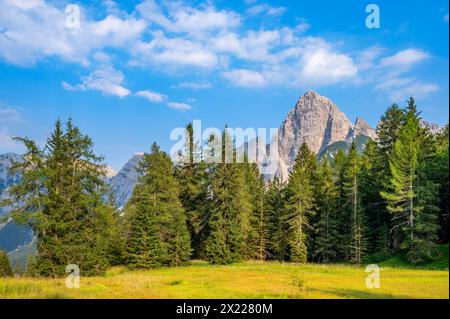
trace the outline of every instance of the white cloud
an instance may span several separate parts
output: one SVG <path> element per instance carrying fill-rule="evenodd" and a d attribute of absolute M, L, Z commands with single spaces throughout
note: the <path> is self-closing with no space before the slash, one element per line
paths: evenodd
<path fill-rule="evenodd" d="M 89 6 L 81 7 L 81 29 L 66 29 L 64 8 L 52 1 L 36 0 L 0 0 L 0 61 L 18 65 L 28 66 L 43 60 L 55 57 L 64 61 L 78 63 L 85 67 L 88 75 L 82 78 L 80 83 L 73 85 L 63 81 L 62 86 L 68 90 L 96 90 L 108 95 L 123 97 L 130 95 L 131 91 L 126 87 L 123 73 L 112 66 L 118 56 L 129 65 L 175 74 L 180 70 L 201 78 L 218 76 L 234 85 L 244 87 L 259 87 L 271 85 L 290 86 L 319 86 L 349 83 L 356 85 L 369 84 L 381 92 L 400 92 L 406 85 L 386 85 L 413 77 L 406 73 L 419 63 L 431 57 L 428 53 L 416 48 L 409 48 L 387 56 L 386 49 L 375 46 L 357 53 L 345 51 L 338 43 L 333 43 L 324 38 L 308 36 L 304 34 L 311 26 L 306 20 L 299 19 L 297 25 L 292 27 L 282 26 L 268 30 L 262 26 L 251 27 L 244 23 L 248 15 L 279 16 L 285 9 L 249 1 L 246 18 L 233 11 L 215 8 L 212 3 L 188 4 L 182 1 L 173 2 L 163 1 L 159 4 L 152 0 L 145 0 L 139 3 L 131 13 L 120 11 L 113 0 L 104 0 L 105 17 L 99 18 L 91 12 Z M 191 82 L 181 82 L 176 88 L 205 89 L 212 87 L 209 82 L 204 83 L 193 78 Z M 415 80 L 416 88 L 425 94 L 431 93 L 436 88 L 429 84 Z M 154 95 L 146 95 L 150 101 L 159 99 Z M 109 54 L 111 48 L 115 49 L 114 56 Z M 425 84 L 422 90 L 416 83 Z"/>
<path fill-rule="evenodd" d="M 184 111 L 192 109 L 192 106 L 188 104 L 184 103 L 173 102 L 169 102 L 168 104 L 167 102 L 167 106 L 173 109 L 180 110 L 180 111 Z"/>
<path fill-rule="evenodd" d="M 296 31 L 299 32 L 305 32 L 311 28 L 311 25 L 309 23 L 305 22 L 302 22 L 298 24 L 295 28 Z"/>
<path fill-rule="evenodd" d="M 94 90 L 102 92 L 105 95 L 109 95 L 116 96 L 122 98 L 127 96 L 132 92 L 123 86 L 124 78 L 122 71 L 115 70 L 112 66 L 106 65 L 97 68 L 89 75 L 81 78 L 82 82 L 76 85 L 72 85 L 65 82 L 62 83 L 63 88 L 67 90 Z"/>
<path fill-rule="evenodd" d="M 136 96 L 144 98 L 153 103 L 159 103 L 163 102 L 167 100 L 167 96 L 159 93 L 154 92 L 147 90 L 143 90 L 135 93 L 135 97 Z"/>
<path fill-rule="evenodd" d="M 381 59 L 380 64 L 381 67 L 404 67 L 408 68 L 430 57 L 430 55 L 422 50 L 412 49 L 406 49 L 395 54 Z"/>
<path fill-rule="evenodd" d="M 357 73 L 357 68 L 350 57 L 344 54 L 337 53 L 324 49 L 318 49 L 306 55 L 304 59 L 305 63 L 301 72 L 301 78 L 300 80 L 308 83 L 333 84 L 343 80 L 344 79 L 354 77 Z"/>
<path fill-rule="evenodd" d="M 435 84 L 431 83 L 427 83 L 416 79 L 412 77 L 394 77 L 390 78 L 386 78 L 375 86 L 375 89 L 388 94 L 391 100 L 397 102 L 402 102 L 407 99 L 411 95 L 417 98 L 422 98 L 426 96 L 439 90 L 439 86 Z"/>
<path fill-rule="evenodd" d="M 275 16 L 280 16 L 284 14 L 287 8 L 283 7 L 274 7 L 269 5 L 265 3 L 262 4 L 260 4 L 254 5 L 248 8 L 246 12 L 250 15 L 252 16 L 259 15 L 264 14 L 262 15 Z"/>
<path fill-rule="evenodd" d="M 168 65 L 172 67 L 177 66 L 183 66 L 181 67 L 191 66 L 203 68 L 211 68 L 216 66 L 218 62 L 217 55 L 204 46 L 202 43 L 178 37 L 179 38 L 168 38 L 160 31 L 153 33 L 153 39 L 148 42 L 138 42 L 134 48 L 133 53 L 136 58 L 136 64 L 145 64 L 150 63 L 154 65 L 159 64 Z"/>
<path fill-rule="evenodd" d="M 208 82 L 183 82 L 176 85 L 175 88 L 187 88 L 195 90 L 201 90 L 208 89 L 212 88 L 212 84 Z"/>
<path fill-rule="evenodd" d="M 0 153 L 13 152 L 17 152 L 21 151 L 23 147 L 22 148 L 21 144 L 13 140 L 12 136 L 8 133 L 6 129 L 2 128 L 0 128 Z"/>
<path fill-rule="evenodd" d="M 0 103 L 0 123 L 5 124 L 15 123 L 22 122 L 22 117 L 20 112 L 16 109 L 6 105 Z"/>
<path fill-rule="evenodd" d="M 267 83 L 264 77 L 261 73 L 254 71 L 242 69 L 236 69 L 228 72 L 224 72 L 224 77 L 232 84 L 236 86 L 247 87 L 258 87 L 266 85 Z"/>
<path fill-rule="evenodd" d="M 68 29 L 65 24 L 67 16 L 63 8 L 57 7 L 45 1 L 19 0 L 0 1 L 0 24 L 3 30 L 0 34 L 0 59 L 12 64 L 25 66 L 34 64 L 40 60 L 52 57 L 57 57 L 66 61 L 79 63 L 87 66 L 90 53 L 95 50 L 107 47 L 116 47 L 123 48 L 128 44 L 136 40 L 144 30 L 147 24 L 144 20 L 126 16 L 122 18 L 111 15 L 102 20 L 94 21 L 87 18 L 81 8 L 80 29 Z"/>
<path fill-rule="evenodd" d="M 193 36 L 199 36 L 209 32 L 222 29 L 233 28 L 239 25 L 241 20 L 238 14 L 232 11 L 222 10 L 218 11 L 213 7 L 209 5 L 204 5 L 198 8 L 189 7 L 182 5 L 178 2 L 171 4 L 167 2 L 165 8 L 168 12 L 167 17 L 163 12 L 163 8 L 157 4 L 152 0 L 146 0 L 138 5 L 137 9 L 144 19 L 158 25 L 171 32 L 180 33 L 187 33 Z"/>

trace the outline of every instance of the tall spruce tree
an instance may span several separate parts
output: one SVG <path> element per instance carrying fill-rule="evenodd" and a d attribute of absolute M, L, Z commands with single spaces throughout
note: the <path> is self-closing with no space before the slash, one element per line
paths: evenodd
<path fill-rule="evenodd" d="M 265 188 L 263 177 L 260 173 L 256 163 L 250 163 L 247 156 L 244 153 L 243 163 L 238 164 L 238 168 L 243 170 L 245 182 L 249 196 L 251 208 L 252 211 L 249 217 L 249 228 L 246 232 L 244 250 L 243 254 L 245 259 L 253 259 L 264 260 L 267 256 L 267 243 L 268 239 L 267 218 L 264 204 Z"/>
<path fill-rule="evenodd" d="M 251 196 L 245 182 L 245 172 L 240 164 L 233 162 L 235 155 L 233 144 L 229 135 L 224 131 L 221 141 L 222 146 L 221 161 L 215 169 L 212 177 L 211 190 L 212 195 L 211 204 L 212 205 L 208 222 L 208 236 L 205 242 L 205 255 L 209 262 L 216 264 L 225 264 L 238 261 L 244 258 L 248 235 L 251 230 L 251 219 L 253 207 L 252 208 Z"/>
<path fill-rule="evenodd" d="M 332 161 L 331 166 L 333 170 L 334 179 L 337 191 L 337 207 L 338 211 L 337 220 L 337 258 L 340 260 L 349 260 L 349 251 L 350 233 L 349 228 L 350 222 L 350 218 L 349 214 L 346 214 L 346 206 L 347 200 L 346 193 L 343 182 L 344 182 L 344 170 L 345 172 L 347 158 L 345 152 L 341 149 L 339 149 Z"/>
<path fill-rule="evenodd" d="M 187 228 L 185 212 L 179 198 L 180 187 L 173 175 L 174 171 L 170 157 L 159 149 L 157 145 L 153 143 L 150 155 L 146 153 L 139 169 L 144 173 L 134 191 L 125 213 L 128 221 L 128 234 L 126 246 L 127 250 L 127 265 L 132 268 L 148 268 L 166 265 L 173 266 L 179 266 L 189 260 L 191 252 L 189 233 Z"/>
<path fill-rule="evenodd" d="M 391 173 L 389 161 L 394 147 L 394 145 L 404 121 L 404 110 L 394 103 L 389 107 L 381 117 L 376 129 L 377 137 L 377 159 L 380 178 L 380 192 L 388 189 L 391 178 Z M 388 228 L 393 230 L 390 233 L 392 243 L 391 244 L 393 249 L 398 249 L 401 241 L 401 232 L 396 228 L 392 229 L 391 220 L 391 215 L 387 208 L 387 204 L 384 199 L 384 204 L 379 212 L 380 223 L 388 225 Z"/>
<path fill-rule="evenodd" d="M 283 217 L 285 196 L 285 189 L 286 185 L 277 176 L 271 181 L 269 182 L 267 191 L 265 197 L 265 208 L 268 221 L 268 258 L 282 261 L 287 258 L 287 250 L 288 246 L 286 232 L 287 228 Z"/>
<path fill-rule="evenodd" d="M 399 132 L 389 159 L 391 177 L 388 190 L 380 193 L 388 202 L 388 210 L 392 213 L 393 229 L 400 229 L 403 236 L 401 247 L 407 251 L 407 259 L 414 263 L 422 262 L 432 257 L 437 228 L 437 218 L 436 211 L 432 202 L 435 188 L 427 182 L 417 178 L 421 175 L 420 168 L 423 163 L 419 162 L 421 155 L 421 147 L 426 147 L 421 142 L 423 138 L 420 126 L 420 118 L 413 98 L 411 97 L 405 110 L 404 122 Z"/>
<path fill-rule="evenodd" d="M 10 263 L 6 252 L 1 250 L 0 251 L 0 277 L 3 277 L 12 276 L 13 274 L 12 268 Z"/>
<path fill-rule="evenodd" d="M 360 264 L 366 251 L 366 224 L 365 215 L 361 203 L 360 180 L 361 161 L 354 142 L 353 142 L 348 153 L 343 176 L 343 186 L 346 197 L 345 212 L 348 215 L 350 222 L 349 260 Z"/>
<path fill-rule="evenodd" d="M 367 248 L 369 253 L 377 260 L 383 260 L 388 258 L 391 252 L 390 245 L 390 235 L 389 216 L 387 216 L 384 200 L 379 193 L 383 190 L 383 180 L 384 176 L 381 175 L 382 170 L 378 147 L 374 140 L 369 140 L 366 144 L 361 160 L 362 160 L 361 167 L 360 188 L 361 200 L 364 211 L 367 218 Z"/>
<path fill-rule="evenodd" d="M 437 145 L 436 152 L 433 162 L 434 162 L 434 179 L 439 185 L 439 207 L 440 211 L 439 216 L 439 241 L 445 243 L 449 243 L 449 170 L 449 125 L 447 124 L 442 131 L 435 136 Z"/>
<path fill-rule="evenodd" d="M 202 159 L 201 149 L 194 139 L 193 125 L 190 122 L 186 127 L 186 141 L 184 149 L 180 154 L 180 160 L 176 167 L 175 174 L 181 188 L 180 195 L 180 199 L 186 212 L 187 219 L 191 240 L 191 245 L 193 250 L 192 254 L 195 259 L 201 257 L 202 251 L 202 242 L 205 238 L 205 234 L 208 215 L 207 199 L 208 193 L 208 174 L 207 165 Z"/>
<path fill-rule="evenodd" d="M 11 214 L 16 221 L 30 225 L 37 238 L 37 255 L 33 264 L 34 275 L 51 276 L 60 276 L 65 274 L 66 265 L 77 264 L 82 275 L 94 275 L 103 273 L 110 262 L 105 249 L 110 241 L 112 209 L 104 202 L 107 192 L 104 182 L 106 170 L 101 157 L 94 155 L 92 139 L 82 133 L 68 120 L 65 132 L 59 119 L 51 136 L 47 141 L 44 149 L 40 149 L 33 141 L 25 138 L 18 138 L 27 148 L 22 161 L 13 164 L 13 171 L 19 171 L 23 177 L 20 183 L 11 188 L 9 203 L 14 205 Z"/>
<path fill-rule="evenodd" d="M 337 245 L 339 239 L 338 236 L 338 190 L 334 180 L 333 171 L 326 157 L 323 157 L 318 167 L 315 189 L 317 208 L 317 221 L 314 226 L 316 234 L 314 250 L 315 259 L 319 262 L 327 263 L 336 260 L 338 248 Z"/>
<path fill-rule="evenodd" d="M 314 198 L 314 189 L 312 179 L 316 164 L 316 160 L 315 156 L 309 149 L 305 142 L 300 147 L 298 154 L 295 161 L 293 169 L 289 177 L 289 182 L 286 191 L 286 197 L 284 217 L 287 224 L 289 249 L 291 261 L 304 263 L 307 262 L 308 250 L 307 234 L 313 228 L 310 224 L 310 219 L 315 213 Z"/>

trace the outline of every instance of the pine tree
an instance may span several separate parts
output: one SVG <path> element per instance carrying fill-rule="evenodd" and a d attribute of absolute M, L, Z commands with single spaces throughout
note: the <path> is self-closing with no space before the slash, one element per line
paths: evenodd
<path fill-rule="evenodd" d="M 165 153 L 160 151 L 157 145 L 153 143 L 150 155 L 146 153 L 139 169 L 144 173 L 135 189 L 131 199 L 126 208 L 126 216 L 128 223 L 128 233 L 126 246 L 127 250 L 127 265 L 132 268 L 148 268 L 166 265 L 173 266 L 178 266 L 188 261 L 191 253 L 189 233 L 186 223 L 185 213 L 179 198 L 179 185 L 173 175 L 173 167 L 170 157 Z"/>
<path fill-rule="evenodd" d="M 352 143 L 348 154 L 343 177 L 343 183 L 344 191 L 346 196 L 345 213 L 349 216 L 350 224 L 349 260 L 353 262 L 360 263 L 362 262 L 362 258 L 366 250 L 365 225 L 365 216 L 361 205 L 360 182 L 360 175 L 361 165 L 360 156 L 357 152 L 355 143 Z"/>
<path fill-rule="evenodd" d="M 281 261 L 285 260 L 287 257 L 287 252 L 288 246 L 286 233 L 287 229 L 283 216 L 284 211 L 285 191 L 286 184 L 276 177 L 268 184 L 268 189 L 266 193 L 265 200 L 266 213 L 268 217 L 268 250 L 269 258 Z"/>
<path fill-rule="evenodd" d="M 201 257 L 202 251 L 202 239 L 204 241 L 208 215 L 207 203 L 208 189 L 208 177 L 207 164 L 203 161 L 200 146 L 194 140 L 193 124 L 189 123 L 186 127 L 186 144 L 183 152 L 180 153 L 180 161 L 176 167 L 175 174 L 181 188 L 180 195 L 180 199 L 186 212 L 191 241 L 191 245 L 193 250 L 192 254 L 194 258 Z"/>
<path fill-rule="evenodd" d="M 435 163 L 434 168 L 434 179 L 439 185 L 439 207 L 440 211 L 439 216 L 439 223 L 440 227 L 439 232 L 439 241 L 445 243 L 449 243 L 449 170 L 449 125 L 447 124 L 441 132 L 435 136 L 437 145 L 436 152 L 433 162 Z"/>
<path fill-rule="evenodd" d="M 0 249 L 0 277 L 12 276 L 13 274 L 11 266 L 7 255 L 5 251 L 1 251 Z"/>
<path fill-rule="evenodd" d="M 314 257 L 320 262 L 327 263 L 336 259 L 337 255 L 338 230 L 337 226 L 338 202 L 338 191 L 333 176 L 333 172 L 326 157 L 323 157 L 318 168 L 315 193 L 316 194 L 317 208 L 317 221 L 314 226 L 316 234 Z"/>
<path fill-rule="evenodd" d="M 420 118 L 416 108 L 414 99 L 411 97 L 406 108 L 404 122 L 399 132 L 389 160 L 391 176 L 388 190 L 380 193 L 388 202 L 387 208 L 392 214 L 393 228 L 401 230 L 403 237 L 403 242 L 401 247 L 406 250 L 409 261 L 416 263 L 424 261 L 430 258 L 433 251 L 435 238 L 437 229 L 436 217 L 436 212 L 432 203 L 435 188 L 425 181 L 417 181 L 421 173 L 419 169 L 423 163 L 419 163 L 421 147 L 426 145 L 421 144 L 422 134 L 419 124 Z"/>
<path fill-rule="evenodd" d="M 288 227 L 288 240 L 290 252 L 290 261 L 305 263 L 307 261 L 308 251 L 307 234 L 312 228 L 308 220 L 315 214 L 314 208 L 313 187 L 312 175 L 315 168 L 315 155 L 309 149 L 306 143 L 303 143 L 300 148 L 292 171 L 290 174 L 289 182 L 286 191 L 286 199 L 284 216 Z"/>
<path fill-rule="evenodd" d="M 331 163 L 335 183 L 337 192 L 337 208 L 338 212 L 337 219 L 337 260 L 349 260 L 349 254 L 350 232 L 349 228 L 350 222 L 350 218 L 349 214 L 346 214 L 346 206 L 347 200 L 346 193 L 343 182 L 344 182 L 344 173 L 346 166 L 347 158 L 345 152 L 341 149 L 339 149 Z"/>
<path fill-rule="evenodd" d="M 11 213 L 13 218 L 20 223 L 25 223 L 31 226 L 37 238 L 37 255 L 33 265 L 34 275 L 53 276 L 60 276 L 65 274 L 66 265 L 77 264 L 83 275 L 94 275 L 103 273 L 109 263 L 105 248 L 108 243 L 111 225 L 109 216 L 112 212 L 104 202 L 107 191 L 104 183 L 106 170 L 101 157 L 94 155 L 92 140 L 87 136 L 81 134 L 78 128 L 74 126 L 71 120 L 67 121 L 65 133 L 58 119 L 53 133 L 42 150 L 31 140 L 19 137 L 27 149 L 22 161 L 14 164 L 13 171 L 20 171 L 23 177 L 19 184 L 11 188 L 11 203 L 17 203 Z"/>
<path fill-rule="evenodd" d="M 243 163 L 241 165 L 245 171 L 245 181 L 251 198 L 252 212 L 250 219 L 250 229 L 247 236 L 246 251 L 243 255 L 249 259 L 255 259 L 262 260 L 266 259 L 267 255 L 268 229 L 266 212 L 264 203 L 265 193 L 265 186 L 263 178 L 259 171 L 256 163 L 249 163 L 246 156 Z"/>
<path fill-rule="evenodd" d="M 388 189 L 391 178 L 391 173 L 389 161 L 396 141 L 401 127 L 402 127 L 405 115 L 404 110 L 394 103 L 388 108 L 382 116 L 377 126 L 376 132 L 377 134 L 377 152 L 378 172 L 380 176 L 380 191 L 384 191 Z M 392 229 L 390 213 L 387 208 L 387 204 L 384 199 L 384 205 L 381 206 L 379 211 L 380 223 L 386 224 L 389 229 Z M 392 246 L 394 249 L 398 249 L 400 244 L 401 238 L 400 239 L 401 234 L 397 228 L 393 228 L 389 235 L 392 241 Z M 387 231 L 381 228 L 382 232 L 386 232 Z"/>
<path fill-rule="evenodd" d="M 367 218 L 367 233 L 368 251 L 374 256 L 376 260 L 383 260 L 388 258 L 390 254 L 390 250 L 389 217 L 386 210 L 384 201 L 380 194 L 383 189 L 382 175 L 380 174 L 382 170 L 380 160 L 378 146 L 373 140 L 369 140 L 366 144 L 362 158 L 361 172 L 360 177 L 360 194 L 363 209 Z"/>
<path fill-rule="evenodd" d="M 235 262 L 243 259 L 245 251 L 247 235 L 251 228 L 251 222 L 252 208 L 251 197 L 245 183 L 245 175 L 241 165 L 242 164 L 232 163 L 225 157 L 230 156 L 230 150 L 227 146 L 231 144 L 230 136 L 224 132 L 221 142 L 222 144 L 222 161 L 217 166 L 212 177 L 211 190 L 212 195 L 211 204 L 212 205 L 208 224 L 208 236 L 205 242 L 205 254 L 209 262 L 217 264 L 225 264 Z M 235 151 L 231 148 L 232 156 Z"/>

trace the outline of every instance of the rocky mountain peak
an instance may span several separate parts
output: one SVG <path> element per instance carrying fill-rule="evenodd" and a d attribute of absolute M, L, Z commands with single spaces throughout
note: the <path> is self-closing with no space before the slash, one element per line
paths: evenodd
<path fill-rule="evenodd" d="M 135 186 L 141 174 L 138 170 L 138 166 L 144 155 L 144 153 L 135 153 L 133 156 L 116 175 L 109 179 L 109 183 L 117 205 L 118 207 L 122 208 L 130 198 L 133 192 Z"/>
<path fill-rule="evenodd" d="M 281 126 L 279 133 L 279 152 L 281 158 L 288 168 L 292 167 L 299 147 L 305 141 L 314 153 L 318 154 L 329 145 L 336 141 L 345 140 L 353 126 L 346 116 L 338 108 L 330 99 L 324 97 L 313 91 L 307 91 L 297 102 L 294 109 L 289 112 L 286 119 Z"/>
<path fill-rule="evenodd" d="M 351 131 L 350 137 L 353 138 L 359 135 L 363 135 L 372 138 L 370 139 L 375 139 L 377 135 L 376 136 L 376 131 L 363 119 L 361 117 L 357 117 L 354 125 L 352 130 Z"/>

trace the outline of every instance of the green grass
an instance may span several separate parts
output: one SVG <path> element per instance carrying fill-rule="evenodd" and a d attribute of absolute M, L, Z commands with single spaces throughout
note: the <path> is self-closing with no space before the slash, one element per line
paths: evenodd
<path fill-rule="evenodd" d="M 398 253 L 386 260 L 379 263 L 380 266 L 389 267 L 413 268 L 417 269 L 444 270 L 449 268 L 449 245 L 447 244 L 437 245 L 436 259 L 416 266 L 413 266 L 407 262 L 404 253 Z"/>
<path fill-rule="evenodd" d="M 329 265 L 280 263 L 276 262 L 247 262 L 224 266 L 213 266 L 201 261 L 193 261 L 190 266 L 137 271 L 132 271 L 122 267 L 112 267 L 104 277 L 81 277 L 80 289 L 69 289 L 65 287 L 65 279 L 7 278 L 0 279 L 0 298 L 167 298 L 295 298 L 299 299 L 310 298 L 449 298 L 449 270 L 436 270 L 393 267 L 381 267 L 380 280 L 380 289 L 367 289 L 365 285 L 366 272 L 364 267 L 348 265 Z"/>

